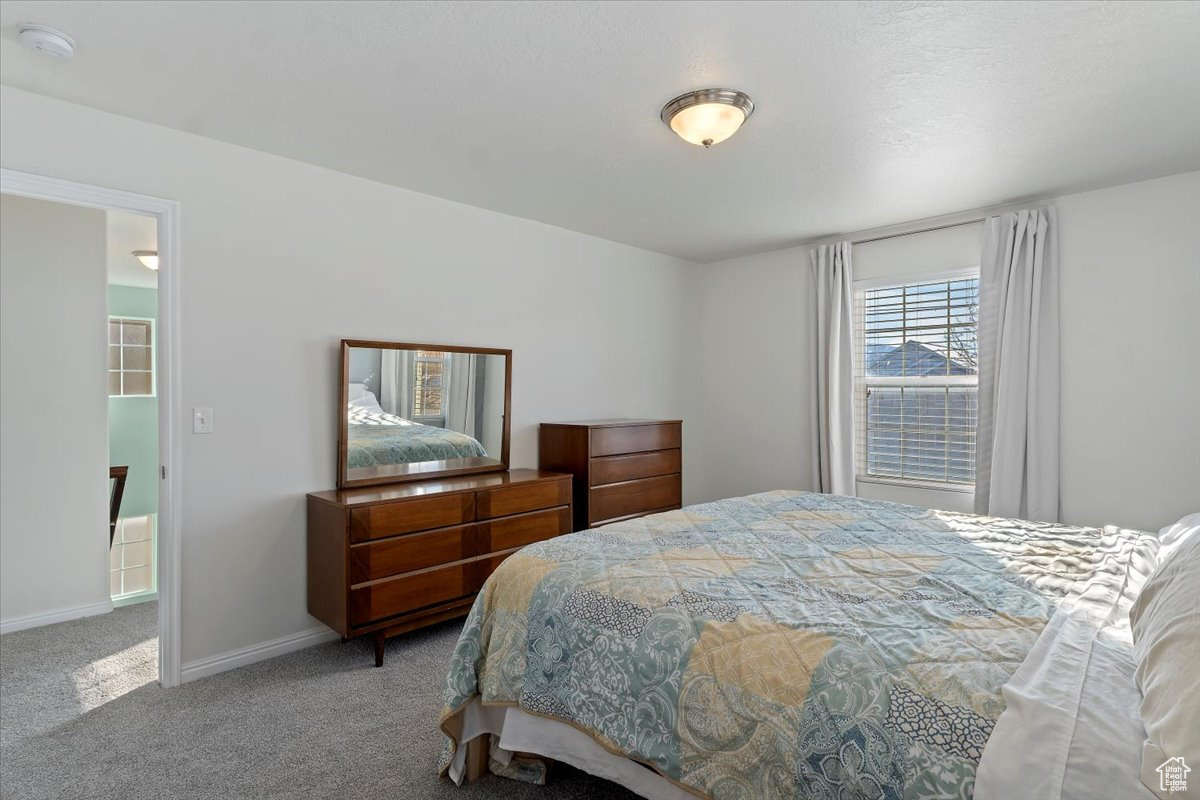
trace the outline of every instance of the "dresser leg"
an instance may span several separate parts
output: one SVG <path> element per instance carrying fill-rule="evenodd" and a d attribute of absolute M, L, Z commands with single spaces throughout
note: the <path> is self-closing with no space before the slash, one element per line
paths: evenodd
<path fill-rule="evenodd" d="M 384 631 L 378 631 L 374 637 L 375 663 L 376 668 L 382 667 L 384 662 L 384 653 L 386 638 Z"/>

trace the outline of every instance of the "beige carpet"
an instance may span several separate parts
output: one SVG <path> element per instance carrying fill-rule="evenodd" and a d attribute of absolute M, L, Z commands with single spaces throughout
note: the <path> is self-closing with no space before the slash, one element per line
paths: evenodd
<path fill-rule="evenodd" d="M 0 795 L 6 800 L 33 798 L 127 799 L 132 798 L 411 798 L 548 800 L 561 798 L 631 800 L 635 796 L 609 783 L 559 765 L 547 787 L 530 786 L 491 776 L 461 789 L 435 776 L 434 766 L 441 742 L 436 726 L 445 669 L 461 623 L 453 622 L 389 641 L 385 666 L 375 670 L 369 642 L 330 643 L 167 690 L 157 687 L 155 604 L 142 604 L 101 616 L 0 636 Z"/>

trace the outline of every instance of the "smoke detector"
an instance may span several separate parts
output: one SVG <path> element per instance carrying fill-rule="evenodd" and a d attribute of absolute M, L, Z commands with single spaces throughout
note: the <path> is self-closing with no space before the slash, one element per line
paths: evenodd
<path fill-rule="evenodd" d="M 72 57 L 76 46 L 75 41 L 69 36 L 59 31 L 49 27 L 35 24 L 23 24 L 18 27 L 18 39 L 25 47 L 56 59 L 67 60 Z"/>

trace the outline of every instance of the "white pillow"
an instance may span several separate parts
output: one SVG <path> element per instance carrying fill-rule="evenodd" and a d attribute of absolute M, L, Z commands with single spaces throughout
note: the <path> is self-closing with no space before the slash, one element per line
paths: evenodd
<path fill-rule="evenodd" d="M 1195 513 L 1184 517 L 1178 522 L 1160 529 L 1158 536 L 1160 544 L 1157 553 L 1156 563 L 1160 565 L 1170 558 L 1171 554 L 1193 535 L 1200 533 L 1200 513 Z"/>
<path fill-rule="evenodd" d="M 1143 783 L 1163 800 L 1178 800 L 1200 797 L 1200 614 L 1200 514 L 1194 514 L 1160 531 L 1162 559 L 1130 610 L 1136 666 L 1135 678 L 1142 695 L 1141 714 L 1148 738 L 1143 747 L 1141 778 Z M 1167 781 L 1172 773 L 1187 780 L 1189 792 L 1172 791 Z M 1197 768 L 1197 775 L 1189 778 L 1186 772 Z"/>
<path fill-rule="evenodd" d="M 365 383 L 359 382 L 350 382 L 348 385 L 348 400 L 352 402 L 363 397 L 363 396 L 367 391 Z"/>
<path fill-rule="evenodd" d="M 384 413 L 377 400 L 374 394 L 364 388 L 362 394 L 356 399 L 352 397 L 348 403 L 348 411 L 361 410 L 368 413 L 375 413 L 382 414 Z"/>

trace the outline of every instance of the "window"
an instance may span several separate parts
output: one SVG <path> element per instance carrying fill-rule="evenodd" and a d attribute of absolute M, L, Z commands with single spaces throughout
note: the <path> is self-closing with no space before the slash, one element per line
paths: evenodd
<path fill-rule="evenodd" d="M 145 597 L 156 592 L 155 548 L 156 538 L 156 515 L 119 518 L 113 543 L 110 549 L 110 593 L 114 600 L 128 599 L 134 597 Z"/>
<path fill-rule="evenodd" d="M 445 415 L 445 392 L 447 383 L 449 354 L 444 352 L 417 350 L 414 361 L 413 406 L 413 418 L 428 422 L 443 420 Z"/>
<path fill-rule="evenodd" d="M 108 329 L 108 396 L 154 396 L 154 378 L 153 325 L 152 320 L 114 317 L 110 317 Z"/>
<path fill-rule="evenodd" d="M 857 442 L 856 471 L 859 478 L 899 482 L 930 482 L 951 487 L 971 488 L 974 484 L 978 378 L 978 275 L 884 286 L 864 286 L 856 290 L 855 379 Z"/>

